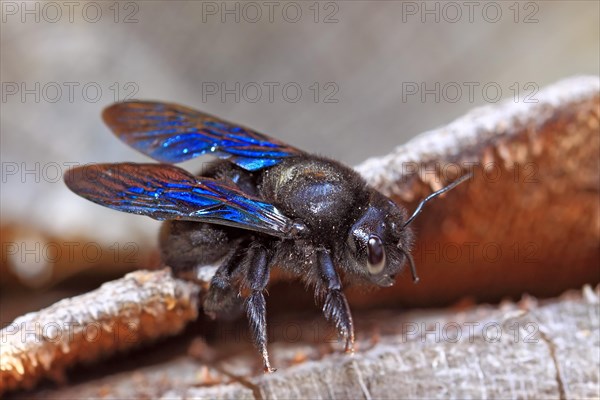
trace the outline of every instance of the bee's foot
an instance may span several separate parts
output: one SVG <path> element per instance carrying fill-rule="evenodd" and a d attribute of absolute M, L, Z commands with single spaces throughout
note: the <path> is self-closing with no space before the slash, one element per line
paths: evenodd
<path fill-rule="evenodd" d="M 277 368 L 272 368 L 269 366 L 265 365 L 265 366 L 264 370 L 263 370 L 265 374 L 271 374 L 276 371 L 277 371 Z"/>
<path fill-rule="evenodd" d="M 345 349 L 345 353 L 350 354 L 354 354 L 354 339 L 352 338 L 348 338 L 346 341 Z"/>

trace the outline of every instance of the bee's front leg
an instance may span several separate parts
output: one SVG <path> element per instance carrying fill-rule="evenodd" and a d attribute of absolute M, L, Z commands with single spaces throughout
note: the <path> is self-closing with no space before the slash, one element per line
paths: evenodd
<path fill-rule="evenodd" d="M 252 291 L 246 301 L 246 310 L 249 321 L 251 331 L 256 346 L 263 357 L 264 369 L 265 372 L 273 372 L 276 370 L 271 368 L 267 348 L 266 302 L 263 293 L 269 281 L 269 273 L 268 252 L 265 246 L 255 241 L 248 250 L 244 261 L 247 263 L 247 275 L 244 284 Z"/>
<path fill-rule="evenodd" d="M 333 322 L 340 335 L 346 340 L 345 352 L 353 352 L 354 334 L 353 322 L 351 312 L 348 303 L 344 294 L 343 294 L 339 276 L 335 270 L 331 256 L 327 250 L 322 249 L 317 251 L 317 258 L 320 277 L 322 282 L 316 285 L 316 296 L 319 298 L 324 298 L 323 311 L 325 318 Z"/>

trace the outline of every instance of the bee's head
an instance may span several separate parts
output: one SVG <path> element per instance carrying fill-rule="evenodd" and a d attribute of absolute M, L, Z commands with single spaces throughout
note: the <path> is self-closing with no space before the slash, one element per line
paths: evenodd
<path fill-rule="evenodd" d="M 408 225 L 420 214 L 424 205 L 429 201 L 443 193 L 447 192 L 473 176 L 472 173 L 467 173 L 447 186 L 431 194 L 421 201 L 411 216 L 407 218 L 406 211 L 375 190 L 370 190 L 370 200 L 367 208 L 352 226 L 347 239 L 347 246 L 350 259 L 355 262 L 349 267 L 355 275 L 380 286 L 393 286 L 395 276 L 401 269 L 405 261 L 409 262 L 414 282 L 418 281 L 416 270 L 410 251 L 413 235 Z"/>
<path fill-rule="evenodd" d="M 400 272 L 407 259 L 412 263 L 409 252 L 412 242 L 413 234 L 411 229 L 405 225 L 408 217 L 405 209 L 399 206 L 373 189 L 370 194 L 370 203 L 364 212 L 352 226 L 347 239 L 347 246 L 350 259 L 354 261 L 351 269 L 357 275 L 370 283 L 382 286 L 393 286 L 396 274 Z M 413 279 L 418 279 L 415 274 L 413 266 Z"/>

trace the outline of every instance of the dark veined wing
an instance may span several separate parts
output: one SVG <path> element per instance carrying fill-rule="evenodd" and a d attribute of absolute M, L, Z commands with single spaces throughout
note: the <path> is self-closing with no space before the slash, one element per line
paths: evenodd
<path fill-rule="evenodd" d="M 63 179 L 72 191 L 91 201 L 110 208 L 130 213 L 145 215 L 158 220 L 181 220 L 205 222 L 231 226 L 260 232 L 279 237 L 287 237 L 293 227 L 292 221 L 277 210 L 273 205 L 251 197 L 236 188 L 208 178 L 196 177 L 184 170 L 175 166 L 166 164 L 150 164 L 119 163 L 115 164 L 94 164 L 69 170 Z"/>
<path fill-rule="evenodd" d="M 277 164 L 285 158 L 301 154 L 301 151 L 263 134 L 180 105 L 156 102 L 133 101 L 113 104 L 103 111 L 103 119 L 118 137 L 137 150 L 161 162 L 178 163 L 208 153 L 213 153 L 218 156 L 224 158 L 249 171 L 254 171 Z"/>

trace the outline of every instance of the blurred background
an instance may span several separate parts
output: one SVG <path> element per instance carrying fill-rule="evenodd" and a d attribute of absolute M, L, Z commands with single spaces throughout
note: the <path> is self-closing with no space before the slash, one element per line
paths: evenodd
<path fill-rule="evenodd" d="M 87 290 L 130 269 L 153 266 L 157 259 L 153 250 L 160 222 L 99 207 L 74 195 L 63 185 L 62 176 L 70 166 L 94 162 L 150 161 L 114 138 L 99 118 L 103 108 L 113 102 L 136 98 L 177 102 L 259 130 L 305 150 L 322 153 L 354 166 L 370 156 L 383 155 L 421 132 L 447 123 L 473 108 L 512 98 L 533 100 L 541 87 L 571 75 L 599 75 L 600 3 L 587 1 L 427 2 L 374 1 L 218 2 L 205 1 L 39 2 L 3 1 L 0 45 L 2 190 L 1 195 L 2 260 L 0 284 L 0 323 L 5 324 L 21 313 L 36 309 L 75 292 Z M 208 158 L 187 162 L 182 166 L 196 171 Z"/>

